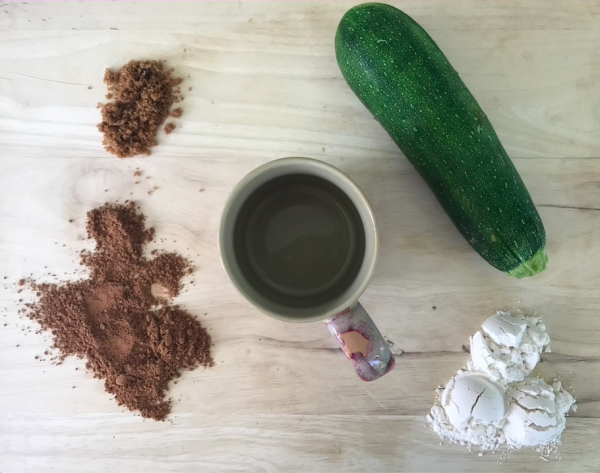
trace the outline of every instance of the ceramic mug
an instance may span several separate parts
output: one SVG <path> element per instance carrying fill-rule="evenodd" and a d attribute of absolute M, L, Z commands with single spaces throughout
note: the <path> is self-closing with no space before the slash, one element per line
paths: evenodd
<path fill-rule="evenodd" d="M 232 191 L 226 203 L 222 216 L 218 241 L 222 264 L 234 285 L 247 300 L 266 315 L 288 322 L 310 322 L 323 320 L 338 342 L 359 376 L 363 381 L 372 381 L 384 375 L 394 367 L 395 361 L 393 354 L 369 315 L 358 301 L 372 278 L 376 265 L 378 249 L 378 232 L 373 212 L 365 196 L 356 184 L 337 168 L 318 160 L 294 157 L 275 160 L 259 167 L 244 177 Z M 247 256 L 244 252 L 248 239 L 252 239 L 254 234 L 240 233 L 239 227 L 251 217 L 247 215 L 249 202 L 275 182 L 288 179 L 325 181 L 347 203 L 349 212 L 356 216 L 365 235 L 359 234 L 362 255 L 349 279 L 335 292 L 324 291 L 322 299 L 296 299 L 296 294 L 292 291 L 283 295 L 274 292 L 259 280 L 260 276 L 248 269 Z M 309 266 L 315 275 L 308 274 L 308 279 L 322 277 L 323 271 L 318 266 L 319 260 L 313 251 L 322 251 L 309 245 L 317 239 L 304 242 L 307 246 L 303 250 L 308 259 L 314 259 L 317 265 Z M 281 227 L 276 227 L 279 234 L 292 232 L 291 227 L 320 225 L 319 217 L 299 222 L 291 218 Z M 268 268 L 274 253 L 265 246 L 264 259 L 257 264 Z M 292 238 L 305 238 L 304 233 L 319 232 L 319 227 L 305 230 L 296 228 L 299 233 Z M 279 199 L 288 198 L 291 191 L 286 193 L 284 188 L 283 197 L 269 197 L 269 205 L 276 206 Z M 355 241 L 347 235 L 336 233 L 342 243 Z M 333 240 L 328 248 L 335 253 L 339 241 Z M 265 238 L 291 238 L 289 235 L 269 235 Z M 277 210 L 270 213 L 278 218 Z M 289 274 L 291 268 L 285 268 Z"/>

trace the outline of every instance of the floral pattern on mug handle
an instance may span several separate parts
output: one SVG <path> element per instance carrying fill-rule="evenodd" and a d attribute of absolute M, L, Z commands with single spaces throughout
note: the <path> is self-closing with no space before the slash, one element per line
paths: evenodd
<path fill-rule="evenodd" d="M 341 313 L 325 321 L 330 332 L 338 341 L 342 349 L 352 364 L 359 377 L 364 381 L 374 381 L 392 370 L 395 365 L 395 359 L 389 346 L 384 339 L 371 318 L 361 304 L 357 302 Z"/>

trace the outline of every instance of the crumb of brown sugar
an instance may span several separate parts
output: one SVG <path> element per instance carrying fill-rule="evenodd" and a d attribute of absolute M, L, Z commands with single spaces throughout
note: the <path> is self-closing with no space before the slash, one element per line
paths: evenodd
<path fill-rule="evenodd" d="M 176 127 L 175 124 L 171 123 L 167 123 L 164 128 L 166 134 L 171 134 Z"/>
<path fill-rule="evenodd" d="M 182 114 L 182 109 L 180 108 L 176 108 L 171 112 L 171 116 L 175 118 L 180 118 Z"/>
<path fill-rule="evenodd" d="M 140 172 L 142 171 L 136 170 L 133 175 L 135 176 L 133 177 L 137 177 L 141 176 L 142 173 Z"/>
<path fill-rule="evenodd" d="M 202 191 L 203 193 L 205 189 L 201 188 L 199 191 L 201 193 Z"/>

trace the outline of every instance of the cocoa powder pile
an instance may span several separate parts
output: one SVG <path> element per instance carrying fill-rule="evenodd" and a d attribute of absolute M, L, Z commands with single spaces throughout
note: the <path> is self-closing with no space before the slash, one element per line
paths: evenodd
<path fill-rule="evenodd" d="M 114 395 L 118 403 L 148 418 L 164 420 L 171 411 L 171 404 L 165 397 L 170 381 L 180 376 L 181 371 L 193 369 L 198 366 L 210 367 L 214 365 L 210 352 L 211 339 L 208 333 L 192 315 L 179 307 L 168 303 L 168 299 L 178 295 L 182 287 L 181 280 L 184 275 L 192 272 L 189 261 L 176 253 L 164 253 L 147 260 L 143 255 L 144 245 L 153 239 L 154 230 L 145 228 L 143 215 L 136 213 L 133 202 L 126 205 L 106 205 L 88 212 L 87 229 L 89 236 L 97 241 L 94 252 L 82 252 L 81 261 L 90 271 L 90 279 L 60 284 L 31 284 L 39 298 L 37 303 L 29 305 L 28 316 L 53 334 L 55 347 L 60 351 L 59 362 L 69 356 L 87 359 L 86 367 L 93 372 L 96 378 L 105 379 L 105 390 Z"/>
<path fill-rule="evenodd" d="M 116 72 L 106 69 L 104 79 L 109 91 L 107 98 L 114 101 L 101 105 L 102 122 L 97 127 L 104 135 L 103 144 L 107 151 L 121 158 L 150 154 L 150 148 L 157 144 L 155 137 L 159 128 L 169 116 L 169 109 L 173 104 L 182 100 L 180 89 L 181 78 L 172 77 L 172 70 L 165 70 L 162 61 L 131 61 Z M 169 123 L 169 133 L 175 128 L 175 124 Z M 172 115 L 177 118 L 181 116 L 181 110 Z"/>

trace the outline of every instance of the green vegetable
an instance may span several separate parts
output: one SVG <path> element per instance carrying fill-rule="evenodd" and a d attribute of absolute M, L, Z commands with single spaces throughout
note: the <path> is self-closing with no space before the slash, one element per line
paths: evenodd
<path fill-rule="evenodd" d="M 544 270 L 548 261 L 544 249 L 546 237 L 541 219 L 521 178 L 507 155 L 486 115 L 437 45 L 415 21 L 400 10 L 385 4 L 369 3 L 354 7 L 345 14 L 338 27 L 335 42 L 337 61 L 347 83 L 367 108 L 382 125 L 425 180 L 457 228 L 476 251 L 493 266 L 517 278 L 532 276 Z"/>

